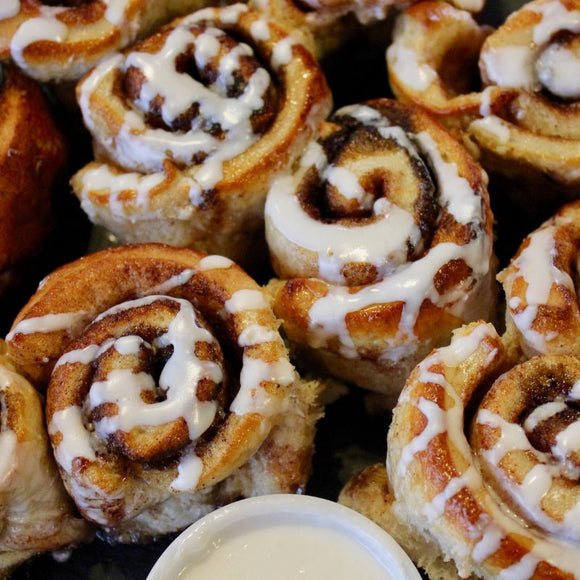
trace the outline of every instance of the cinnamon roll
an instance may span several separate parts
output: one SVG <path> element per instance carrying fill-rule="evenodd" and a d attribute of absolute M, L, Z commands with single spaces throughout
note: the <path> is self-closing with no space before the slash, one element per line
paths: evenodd
<path fill-rule="evenodd" d="M 295 373 L 264 290 L 228 258 L 154 244 L 103 250 L 59 268 L 45 280 L 17 318 L 7 338 L 11 358 L 40 390 L 49 380 L 47 395 L 47 424 L 54 452 L 65 485 L 82 515 L 102 528 L 102 534 L 112 541 L 144 541 L 161 534 L 179 530 L 217 506 L 245 496 L 300 491 L 308 479 L 318 407 L 318 382 L 303 382 Z"/>
<path fill-rule="evenodd" d="M 398 539 L 431 578 L 459 577 L 532 579 L 580 577 L 580 539 L 577 515 L 580 504 L 578 485 L 578 381 L 580 377 L 580 360 L 570 355 L 542 355 L 514 365 L 493 326 L 479 322 L 458 330 L 449 346 L 434 350 L 410 375 L 394 413 L 388 434 L 387 467 L 373 466 L 351 480 L 341 493 L 341 501 L 374 517 Z"/>
<path fill-rule="evenodd" d="M 226 255 L 248 267 L 263 250 L 263 209 L 268 186 L 274 177 L 286 169 L 330 110 L 331 96 L 321 69 L 305 46 L 279 25 L 240 3 L 229 7 L 204 9 L 176 22 L 159 33 L 134 46 L 131 51 L 104 61 L 79 84 L 78 96 L 86 124 L 98 150 L 97 160 L 79 171 L 72 179 L 73 188 L 90 220 L 111 230 L 123 242 L 163 242 Z"/>
<path fill-rule="evenodd" d="M 172 18 L 207 5 L 204 0 L 180 0 L 168 2 L 160 2 L 151 0 L 10 0 L 5 0 L 0 8 L 0 60 L 11 59 L 29 76 L 41 81 L 75 82 L 103 58 L 123 48 Z"/>
<path fill-rule="evenodd" d="M 409 4 L 409 0 L 302 0 L 249 0 L 251 5 L 271 16 L 286 23 L 304 36 L 307 42 L 310 42 L 316 55 L 320 59 L 331 57 L 336 50 L 358 35 L 368 35 L 372 25 L 385 21 L 395 12 L 404 8 Z M 480 12 L 485 4 L 485 0 L 453 0 L 452 4 L 474 13 Z M 390 22 L 387 27 L 381 27 L 381 31 L 390 37 L 391 29 Z"/>
<path fill-rule="evenodd" d="M 313 0 L 300 1 L 290 0 L 250 0 L 249 4 L 258 10 L 294 29 L 296 34 L 300 35 L 311 48 L 318 59 L 323 60 L 333 56 L 340 47 L 366 33 L 373 24 L 385 21 L 392 11 L 404 4 L 404 0 L 365 0 L 361 1 Z"/>
<path fill-rule="evenodd" d="M 61 184 L 67 159 L 67 146 L 65 138 L 45 97 L 38 86 L 12 66 L 5 65 L 0 70 L 0 296 L 21 282 L 32 268 L 34 259 L 41 253 L 42 247 L 53 230 L 56 219 L 55 189 Z"/>
<path fill-rule="evenodd" d="M 420 106 L 432 114 L 459 138 L 463 138 L 463 134 L 469 122 L 480 116 L 484 103 L 482 97 L 477 65 L 482 44 L 492 31 L 491 27 L 479 24 L 471 13 L 442 1 L 429 0 L 412 4 L 397 17 L 392 41 L 387 50 L 386 57 L 390 87 L 399 101 Z M 507 98 L 500 89 L 486 93 L 486 106 L 489 111 L 497 109 Z"/>
<path fill-rule="evenodd" d="M 390 83 L 398 98 L 424 106 L 460 136 L 487 171 L 502 178 L 502 186 L 521 209 L 542 221 L 565 202 L 576 198 L 580 178 L 578 172 L 578 98 L 580 94 L 576 71 L 580 69 L 576 45 L 580 19 L 580 2 L 572 0 L 533 0 L 512 13 L 496 31 L 479 25 L 467 12 L 454 9 L 438 1 L 416 4 L 402 14 L 396 25 L 395 40 L 386 53 Z M 535 199 L 535 204 L 529 204 L 530 193 Z"/>
<path fill-rule="evenodd" d="M 520 349 L 525 356 L 530 357 L 539 354 L 572 354 L 580 357 L 580 308 L 576 291 L 577 279 L 578 246 L 580 242 L 580 201 L 575 201 L 561 208 L 558 212 L 525 238 L 517 252 L 505 269 L 497 277 L 503 285 L 506 299 L 506 338 L 514 348 Z"/>
<path fill-rule="evenodd" d="M 516 175 L 540 193 L 544 187 L 564 199 L 575 199 L 580 181 L 578 143 L 580 135 L 579 109 L 580 87 L 576 71 L 580 69 L 580 59 L 577 47 L 580 28 L 580 2 L 571 0 L 536 0 L 526 4 L 485 40 L 480 55 L 480 71 L 485 85 L 491 87 L 510 87 L 518 95 L 496 114 L 474 122 L 469 126 L 469 138 L 481 149 L 482 160 L 490 169 L 511 176 Z"/>
<path fill-rule="evenodd" d="M 18 374 L 6 356 L 5 342 L 0 341 L 0 570 L 0 577 L 5 578 L 16 565 L 40 553 L 68 548 L 90 540 L 92 533 L 89 524 L 75 515 L 74 506 L 63 487 L 50 447 L 44 421 L 43 402 L 40 396 L 28 381 Z"/>
<path fill-rule="evenodd" d="M 339 109 L 321 129 L 319 138 L 310 142 L 294 174 L 274 182 L 266 202 L 266 236 L 276 277 L 270 283 L 274 308 L 290 341 L 303 358 L 321 366 L 335 376 L 386 395 L 394 402 L 410 370 L 435 346 L 448 342 L 452 329 L 469 320 L 492 317 L 495 306 L 495 263 L 492 246 L 492 218 L 484 173 L 459 143 L 421 111 L 383 98 Z"/>

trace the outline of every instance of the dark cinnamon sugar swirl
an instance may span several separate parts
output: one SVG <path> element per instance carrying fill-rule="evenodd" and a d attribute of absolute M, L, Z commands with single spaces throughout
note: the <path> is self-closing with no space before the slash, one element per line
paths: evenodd
<path fill-rule="evenodd" d="M 75 515 L 74 507 L 61 482 L 46 432 L 43 409 L 44 401 L 28 381 L 18 374 L 6 356 L 5 342 L 0 341 L 0 548 L 0 577 L 5 578 L 16 565 L 41 553 L 69 548 L 90 540 L 92 533 L 89 524 Z"/>
<path fill-rule="evenodd" d="M 84 516 L 101 527 L 105 536 L 114 541 L 141 541 L 182 528 L 219 505 L 246 496 L 280 492 L 293 493 L 304 488 L 310 469 L 315 423 L 320 411 L 317 405 L 318 383 L 303 383 L 293 369 L 265 293 L 245 272 L 227 258 L 154 244 L 104 250 L 67 265 L 50 274 L 18 317 L 8 337 L 9 353 L 18 366 L 41 388 L 48 381 L 46 421 L 64 484 Z"/>
<path fill-rule="evenodd" d="M 172 18 L 207 5 L 203 0 L 181 0 L 166 2 L 150 0 L 5 0 L 0 7 L 0 59 L 11 59 L 30 76 L 41 81 L 75 82 L 103 58 L 129 45 L 139 38 Z"/>
<path fill-rule="evenodd" d="M 319 138 L 309 144 L 293 176 L 280 179 L 271 187 L 266 207 L 266 232 L 273 267 L 278 277 L 270 283 L 274 307 L 292 344 L 307 358 L 311 358 L 335 376 L 390 396 L 392 405 L 412 367 L 435 346 L 448 341 L 452 329 L 473 318 L 493 316 L 495 298 L 494 261 L 492 249 L 492 219 L 484 174 L 462 146 L 421 111 L 382 98 L 338 110 L 322 129 Z"/>
<path fill-rule="evenodd" d="M 111 230 L 123 242 L 157 241 L 219 253 L 248 265 L 263 246 L 263 207 L 268 186 L 295 158 L 330 109 L 332 99 L 323 74 L 311 53 L 283 27 L 241 4 L 226 7 L 205 9 L 180 20 L 132 48 L 130 52 L 106 60 L 81 82 L 77 91 L 85 122 L 92 134 L 98 159 L 81 170 L 72 180 L 73 188 L 89 218 Z"/>
<path fill-rule="evenodd" d="M 368 515 L 390 531 L 432 578 L 572 579 L 580 578 L 580 537 L 577 515 L 580 509 L 578 413 L 580 361 L 569 355 L 541 355 L 518 365 L 511 360 L 499 336 L 490 324 L 474 323 L 457 331 L 450 345 L 433 351 L 410 375 L 396 407 L 388 434 L 387 467 L 377 465 L 367 469 L 350 481 L 342 492 L 340 501 Z"/>

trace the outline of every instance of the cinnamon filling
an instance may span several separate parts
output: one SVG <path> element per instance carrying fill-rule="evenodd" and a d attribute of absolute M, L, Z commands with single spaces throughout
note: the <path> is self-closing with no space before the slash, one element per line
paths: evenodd
<path fill-rule="evenodd" d="M 189 76 L 211 91 L 226 99 L 240 99 L 249 88 L 250 80 L 257 71 L 262 68 L 255 56 L 240 48 L 240 43 L 229 34 L 201 25 L 194 25 L 187 29 L 192 38 L 186 49 L 176 56 L 172 65 L 178 74 Z M 149 98 L 145 112 L 146 120 L 152 127 L 176 132 L 203 131 L 219 140 L 223 140 L 227 129 L 221 126 L 204 108 L 204 101 L 195 101 L 184 111 L 170 119 L 163 112 L 165 98 L 159 94 Z M 277 109 L 277 92 L 274 84 L 270 81 L 263 96 L 263 105 L 252 113 L 250 121 L 254 134 L 264 134 L 275 120 Z M 140 69 L 136 66 L 129 66 L 122 78 L 122 89 L 131 101 L 138 102 L 148 98 L 144 96 L 144 85 L 149 81 L 156 81 L 148 76 L 149 71 Z M 146 53 L 154 52 L 159 48 L 160 34 L 144 41 L 133 50 Z M 208 56 L 205 47 L 209 35 L 219 46 L 212 56 Z M 232 68 L 225 73 L 219 69 Z M 222 66 L 224 62 L 228 63 L 227 67 Z"/>

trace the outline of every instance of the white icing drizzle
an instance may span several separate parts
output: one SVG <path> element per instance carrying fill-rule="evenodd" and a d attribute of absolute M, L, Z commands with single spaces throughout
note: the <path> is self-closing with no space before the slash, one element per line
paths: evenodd
<path fill-rule="evenodd" d="M 348 357 L 358 356 L 346 326 L 346 318 L 349 313 L 377 303 L 404 302 L 404 308 L 396 341 L 405 343 L 405 349 L 393 350 L 385 355 L 390 360 L 413 352 L 415 340 L 413 328 L 423 300 L 428 298 L 435 304 L 454 309 L 459 314 L 465 299 L 453 292 L 443 296 L 435 290 L 433 279 L 441 267 L 450 259 L 463 259 L 472 270 L 474 278 L 484 277 L 489 273 L 490 243 L 481 231 L 470 243 L 462 246 L 452 243 L 442 243 L 432 248 L 417 261 L 407 262 L 408 242 L 422 248 L 418 229 L 411 215 L 394 204 L 381 201 L 374 204 L 375 219 L 360 227 L 324 223 L 309 216 L 303 209 L 295 193 L 300 174 L 294 177 L 283 177 L 275 182 L 268 195 L 265 211 L 266 216 L 278 231 L 293 243 L 318 255 L 319 276 L 331 283 L 344 283 L 343 268 L 349 262 L 374 264 L 381 279 L 354 292 L 343 286 L 332 285 L 325 296 L 315 301 L 310 311 L 311 346 L 316 348 L 324 345 L 332 337 L 338 336 L 342 355 Z M 400 127 L 391 127 L 390 122 L 375 109 L 365 106 L 349 106 L 337 112 L 337 116 L 348 115 L 361 122 L 378 128 L 386 138 L 393 138 L 415 158 L 419 158 L 418 147 L 428 159 L 438 181 L 440 205 L 460 223 L 473 224 L 476 231 L 483 218 L 483 203 L 466 179 L 460 176 L 456 164 L 444 160 L 433 138 L 427 132 L 406 136 Z M 307 149 L 306 156 L 318 169 L 326 167 L 324 152 L 318 146 Z M 357 195 L 359 191 L 349 178 L 348 184 L 340 186 L 340 191 Z"/>
<path fill-rule="evenodd" d="M 439 184 L 441 203 L 446 210 L 459 222 L 464 224 L 482 220 L 482 204 L 481 199 L 472 188 L 466 178 L 459 175 L 457 165 L 452 162 L 448 162 L 444 160 L 437 144 L 428 132 L 421 132 L 415 136 L 421 147 L 428 156 L 433 166 Z"/>
<path fill-rule="evenodd" d="M 249 79 L 242 94 L 234 98 L 227 97 L 226 90 L 235 80 L 233 74 L 240 66 L 240 56 L 253 54 L 252 48 L 243 43 L 221 57 L 218 66 L 218 79 L 208 88 L 188 74 L 177 72 L 174 59 L 193 45 L 195 61 L 200 69 L 212 58 L 218 56 L 219 38 L 225 35 L 222 30 L 209 26 L 196 37 L 187 26 L 218 12 L 201 10 L 192 17 L 186 18 L 167 35 L 164 44 L 156 54 L 133 51 L 125 59 L 115 56 L 99 64 L 83 83 L 79 100 L 85 123 L 95 136 L 96 132 L 89 105 L 90 95 L 106 75 L 115 69 L 125 71 L 130 67 L 136 67 L 142 71 L 144 78 L 134 109 L 126 109 L 123 124 L 114 142 L 102 142 L 103 147 L 116 157 L 118 163 L 131 171 L 147 173 L 154 172 L 161 173 L 166 159 L 189 165 L 194 157 L 203 152 L 206 160 L 196 167 L 195 174 L 187 179 L 192 204 L 198 205 L 203 191 L 211 189 L 222 179 L 224 162 L 242 153 L 261 137 L 253 131 L 251 120 L 253 113 L 262 108 L 266 91 L 271 81 L 266 69 L 258 67 Z M 199 103 L 199 118 L 206 120 L 207 124 L 217 124 L 223 129 L 223 138 L 216 138 L 206 131 L 204 124 L 194 121 L 190 130 L 181 133 L 148 127 L 144 119 L 150 103 L 157 96 L 161 96 L 161 116 L 169 125 L 179 116 L 187 112 L 193 103 Z M 234 10 L 225 9 L 219 13 L 223 22 L 236 21 L 243 10 L 239 7 Z M 88 192 L 93 186 L 95 175 L 91 174 L 86 179 L 84 190 Z M 264 25 L 254 23 L 258 32 L 264 34 Z M 280 50 L 284 54 L 285 39 L 279 42 Z M 105 184 L 108 177 L 103 173 L 98 175 Z M 147 185 L 137 181 L 142 191 Z"/>
<path fill-rule="evenodd" d="M 530 413 L 524 422 L 524 429 L 528 432 L 532 431 L 541 423 L 547 420 L 566 409 L 568 405 L 562 400 L 557 401 L 552 401 L 537 407 Z"/>
<path fill-rule="evenodd" d="M 570 464 L 568 460 L 571 454 L 580 452 L 580 422 L 578 421 L 571 424 L 556 435 L 556 443 L 551 450 L 554 456 L 561 460 L 566 467 Z M 573 478 L 577 479 L 580 475 L 580 468 L 574 463 L 568 471 L 572 471 Z M 579 516 L 580 514 L 580 505 L 579 507 Z"/>
<path fill-rule="evenodd" d="M 506 46 L 489 48 L 481 52 L 481 59 L 485 69 L 489 81 L 497 85 L 505 87 L 523 88 L 534 89 L 536 85 L 533 72 L 534 59 L 534 55 L 527 46 L 511 46 Z"/>
<path fill-rule="evenodd" d="M 20 0 L 3 0 L 0 6 L 0 20 L 7 19 L 17 15 L 20 11 L 21 7 Z"/>
<path fill-rule="evenodd" d="M 112 24 L 120 28 L 126 25 L 126 8 L 128 4 L 129 0 L 104 0 L 107 7 L 105 14 L 105 19 Z"/>
<path fill-rule="evenodd" d="M 331 185 L 337 188 L 340 194 L 348 199 L 353 199 L 358 200 L 360 206 L 368 208 L 372 204 L 373 196 L 365 192 L 358 180 L 357 176 L 348 169 L 344 167 L 333 165 L 332 164 L 327 166 L 322 175 L 323 179 L 327 181 Z"/>
<path fill-rule="evenodd" d="M 18 442 L 18 438 L 15 432 L 8 427 L 6 419 L 6 410 L 0 405 L 0 480 L 0 492 L 6 484 L 7 485 L 11 476 L 16 466 L 16 457 Z M 9 389 L 14 380 L 13 373 L 5 367 L 0 365 L 0 397 L 4 396 L 5 391 Z"/>
<path fill-rule="evenodd" d="M 541 20 L 531 29 L 531 42 L 521 46 L 510 45 L 482 50 L 481 59 L 488 78 L 491 83 L 507 87 L 514 87 L 537 91 L 541 89 L 541 83 L 561 97 L 578 95 L 580 86 L 574 73 L 580 66 L 577 60 L 570 54 L 563 53 L 555 47 L 542 54 L 545 44 L 549 42 L 555 33 L 565 30 L 575 33 L 580 32 L 580 10 L 568 10 L 560 0 L 554 0 L 544 3 L 532 3 L 521 9 L 541 14 Z"/>
<path fill-rule="evenodd" d="M 68 35 L 68 30 L 67 26 L 55 17 L 58 12 L 50 12 L 50 16 L 43 16 L 29 19 L 22 23 L 12 38 L 10 47 L 13 60 L 25 71 L 30 70 L 23 52 L 28 46 L 39 41 L 47 41 L 61 43 L 65 41 Z"/>
<path fill-rule="evenodd" d="M 178 465 L 178 475 L 170 485 L 171 488 L 176 491 L 191 491 L 195 489 L 203 470 L 203 461 L 191 450 L 183 456 Z"/>
<path fill-rule="evenodd" d="M 476 418 L 477 423 L 500 429 L 500 436 L 493 447 L 482 452 L 488 463 L 513 499 L 530 519 L 549 532 L 578 543 L 580 539 L 580 500 L 569 509 L 563 522 L 559 522 L 549 517 L 542 508 L 541 502 L 543 498 L 550 489 L 554 478 L 563 474 L 563 470 L 558 466 L 550 462 L 547 456 L 537 451 L 529 441 L 524 430 L 521 425 L 508 422 L 500 416 L 490 412 L 486 409 L 480 409 Z M 524 451 L 535 457 L 538 462 L 526 475 L 521 484 L 510 478 L 503 476 L 499 464 L 506 454 L 515 450 Z M 578 436 L 576 432 L 573 443 L 578 443 Z M 562 453 L 567 453 L 569 449 L 563 448 Z M 565 434 L 562 441 L 566 440 Z"/>
<path fill-rule="evenodd" d="M 483 8 L 485 0 L 455 0 L 454 3 L 455 5 L 464 10 L 467 10 L 475 13 L 480 12 Z"/>
<path fill-rule="evenodd" d="M 88 201 L 90 192 L 107 191 L 109 196 L 109 204 L 111 212 L 114 216 L 121 217 L 126 214 L 125 206 L 118 197 L 121 193 L 127 191 L 136 191 L 135 205 L 147 211 L 149 205 L 149 194 L 165 180 L 165 175 L 161 172 L 156 172 L 146 175 L 135 172 L 120 173 L 113 172 L 108 165 L 97 165 L 86 170 L 82 176 L 82 188 L 81 192 L 83 207 L 89 214 L 94 214 L 93 206 Z"/>
<path fill-rule="evenodd" d="M 211 255 L 205 257 L 201 259 L 196 269 L 201 272 L 210 270 L 221 269 L 228 269 L 235 263 L 230 259 L 226 257 L 218 255 Z"/>
<path fill-rule="evenodd" d="M 15 431 L 4 428 L 0 433 L 0 491 L 6 485 L 15 466 L 15 457 L 17 449 L 18 441 Z"/>
<path fill-rule="evenodd" d="M 57 331 L 68 330 L 70 334 L 75 334 L 75 330 L 83 327 L 90 313 L 86 311 L 79 311 L 77 312 L 69 312 L 54 314 L 49 314 L 37 317 L 26 318 L 20 321 L 8 334 L 6 339 L 11 340 L 18 334 L 48 333 Z"/>
<path fill-rule="evenodd" d="M 263 42 L 269 40 L 271 35 L 270 30 L 269 24 L 267 20 L 262 18 L 259 18 L 251 24 L 250 33 L 255 40 Z"/>
<path fill-rule="evenodd" d="M 431 502 L 424 506 L 424 512 L 430 522 L 444 514 L 446 502 L 466 487 L 471 488 L 478 485 L 480 478 L 479 474 L 474 466 L 470 466 L 461 476 L 453 478 L 448 482 L 444 490 L 432 499 Z"/>
<path fill-rule="evenodd" d="M 175 289 L 188 283 L 194 275 L 194 270 L 190 269 L 184 269 L 183 271 L 176 275 L 153 287 L 147 291 L 147 295 L 158 295 L 167 294 L 171 292 Z"/>
<path fill-rule="evenodd" d="M 536 69 L 539 80 L 543 86 L 547 88 L 553 94 L 561 97 L 570 99 L 580 97 L 580 61 L 574 53 L 568 48 L 558 45 L 550 45 L 539 56 L 536 63 Z"/>
<path fill-rule="evenodd" d="M 137 426 L 159 426 L 183 417 L 188 427 L 190 440 L 195 441 L 211 426 L 217 411 L 217 403 L 213 401 L 198 401 L 196 391 L 199 381 L 206 378 L 217 384 L 223 380 L 223 372 L 216 362 L 199 359 L 194 352 L 197 341 L 215 342 L 215 338 L 198 324 L 194 308 L 189 301 L 163 296 L 149 296 L 117 305 L 101 314 L 99 319 L 124 310 L 153 303 L 157 300 L 171 300 L 179 305 L 179 309 L 165 333 L 158 337 L 151 346 L 136 336 L 126 336 L 64 354 L 56 365 L 77 362 L 88 364 L 110 348 L 114 348 L 122 355 L 135 354 L 141 346 L 153 350 L 171 345 L 172 352 L 161 373 L 157 387 L 151 375 L 126 369 L 111 370 L 106 379 L 91 384 L 88 399 L 89 410 L 112 402 L 118 409 L 117 414 L 101 418 L 94 426 L 94 433 L 104 440 L 117 431 L 129 432 Z M 75 457 L 84 457 L 94 461 L 96 457 L 90 434 L 82 424 L 82 410 L 78 407 L 70 407 L 55 414 L 51 424 L 51 433 L 62 432 L 63 438 L 57 449 L 57 458 L 65 470 L 70 473 L 72 469 L 72 462 Z M 171 486 L 176 490 L 195 489 L 201 470 L 200 461 L 192 450 L 183 455 L 178 468 L 178 476 Z M 165 400 L 147 405 L 140 396 L 143 391 L 155 392 L 157 388 L 165 394 Z"/>
<path fill-rule="evenodd" d="M 266 308 L 268 304 L 264 294 L 261 290 L 247 289 L 237 290 L 225 303 L 224 307 L 227 313 L 234 314 L 245 310 Z"/>
<path fill-rule="evenodd" d="M 488 325 L 481 324 L 467 336 L 454 336 L 450 345 L 436 350 L 420 364 L 419 382 L 433 382 L 445 388 L 445 398 L 453 402 L 444 409 L 422 397 L 414 398 L 404 389 L 402 396 L 403 404 L 412 404 L 420 410 L 427 420 L 424 430 L 403 447 L 395 472 L 396 478 L 404 480 L 417 453 L 426 449 L 435 436 L 445 433 L 454 446 L 464 455 L 466 463 L 470 466 L 464 474 L 450 479 L 446 488 L 434 498 L 434 502 L 423 507 L 420 517 L 431 522 L 441 514 L 441 505 L 461 489 L 468 488 L 477 498 L 484 489 L 484 484 L 478 471 L 473 469 L 474 460 L 464 432 L 464 408 L 453 386 L 446 380 L 445 371 L 433 371 L 442 363 L 453 366 L 458 365 L 474 352 L 474 348 L 486 335 L 498 340 L 497 333 Z M 484 515 L 475 527 L 471 536 L 475 541 L 473 546 L 455 543 L 451 547 L 446 543 L 447 548 L 452 550 L 461 574 L 466 576 L 473 572 L 473 566 L 468 559 L 479 565 L 499 548 L 502 540 L 509 534 L 520 535 L 524 534 L 532 540 L 531 550 L 511 567 L 501 571 L 498 577 L 504 580 L 529 580 L 540 561 L 544 560 L 569 573 L 575 578 L 579 578 L 580 554 L 576 548 L 566 542 L 555 539 L 543 539 L 532 530 L 523 528 L 518 520 L 504 512 L 494 497 L 484 491 Z M 515 430 L 510 429 L 509 441 L 502 440 L 500 447 L 506 450 L 526 446 Z M 487 412 L 479 413 L 478 419 L 488 420 L 496 424 L 503 424 L 503 420 Z M 491 450 L 492 457 L 497 458 L 502 454 L 498 451 Z M 404 493 L 402 497 L 397 497 L 397 503 L 405 503 Z M 398 484 L 394 480 L 395 490 Z"/>
<path fill-rule="evenodd" d="M 83 422 L 83 412 L 80 406 L 71 406 L 54 413 L 49 425 L 49 434 L 53 436 L 60 432 L 62 437 L 58 445 L 55 449 L 55 457 L 58 463 L 68 474 L 72 474 L 73 468 L 73 462 L 75 458 L 82 458 L 94 461 L 96 460 L 96 456 L 93 446 L 91 442 L 91 438 Z"/>
<path fill-rule="evenodd" d="M 554 34 L 560 31 L 566 30 L 574 33 L 580 31 L 580 10 L 568 10 L 564 4 L 559 0 L 552 0 L 551 2 L 531 4 L 529 8 L 531 11 L 542 14 L 542 20 L 533 28 L 533 40 L 535 44 L 541 45 L 549 41 Z"/>
<path fill-rule="evenodd" d="M 277 42 L 274 47 L 272 53 L 271 65 L 274 70 L 277 70 L 291 62 L 293 53 L 292 48 L 297 42 L 293 37 L 288 36 Z"/>
<path fill-rule="evenodd" d="M 491 115 L 483 119 L 478 119 L 474 121 L 469 125 L 470 129 L 475 128 L 496 137 L 501 144 L 505 144 L 509 141 L 511 133 L 510 127 L 508 123 L 499 117 L 494 115 Z"/>
<path fill-rule="evenodd" d="M 554 338 L 555 334 L 545 335 L 533 329 L 532 325 L 536 318 L 539 306 L 547 303 L 551 289 L 555 285 L 560 285 L 574 291 L 574 284 L 569 274 L 554 265 L 554 257 L 556 253 L 555 237 L 560 223 L 565 223 L 561 219 L 557 224 L 545 225 L 528 236 L 529 244 L 512 263 L 512 270 L 505 279 L 506 293 L 509 297 L 514 279 L 521 276 L 526 283 L 526 291 L 525 296 L 526 306 L 519 312 L 515 312 L 520 306 L 520 300 L 513 299 L 508 302 L 510 313 L 514 323 L 526 342 L 523 347 L 528 354 L 546 353 L 546 340 Z"/>
<path fill-rule="evenodd" d="M 411 243 L 420 245 L 420 233 L 409 213 L 395 205 L 382 202 L 375 203 L 373 209 L 376 219 L 362 227 L 320 222 L 304 212 L 296 195 L 296 185 L 293 177 L 283 177 L 274 182 L 268 194 L 265 211 L 267 216 L 273 221 L 280 232 L 299 246 L 318 253 L 319 275 L 330 282 L 344 283 L 343 266 L 350 262 L 365 262 L 376 265 L 379 275 L 386 275 L 407 259 L 407 242 L 411 236 Z"/>
<path fill-rule="evenodd" d="M 475 243 L 461 246 L 451 243 L 442 243 L 432 248 L 426 256 L 395 271 L 387 278 L 363 288 L 355 293 L 350 293 L 347 287 L 332 286 L 327 294 L 315 302 L 310 311 L 310 328 L 318 337 L 320 344 L 324 344 L 329 337 L 338 336 L 344 348 L 343 353 L 355 357 L 357 353 L 353 348 L 353 344 L 346 326 L 346 317 L 348 313 L 358 311 L 372 304 L 402 301 L 404 306 L 398 331 L 399 337 L 410 344 L 416 342 L 413 328 L 423 300 L 430 299 L 433 303 L 453 309 L 461 306 L 456 295 L 452 293 L 442 296 L 436 291 L 433 280 L 440 268 L 450 260 L 463 258 L 477 275 L 486 272 L 488 266 L 481 263 L 481 251 Z"/>
<path fill-rule="evenodd" d="M 13 59 L 24 71 L 32 71 L 24 55 L 26 48 L 35 43 L 45 41 L 62 44 L 67 42 L 72 28 L 68 26 L 58 18 L 61 13 L 78 9 L 73 7 L 39 5 L 40 15 L 26 20 L 19 26 L 11 40 L 10 50 Z M 135 39 L 139 28 L 139 22 L 135 22 L 128 26 L 125 11 L 129 0 L 104 0 L 106 7 L 103 19 L 121 31 L 121 44 L 124 45 Z M 0 10 L 0 19 L 5 19 L 16 15 L 20 10 L 20 2 L 16 0 L 2 0 L 2 6 Z"/>
<path fill-rule="evenodd" d="M 445 432 L 446 426 L 446 412 L 437 403 L 421 398 L 415 405 L 429 420 L 427 425 L 424 430 L 403 448 L 397 468 L 397 472 L 399 476 L 403 476 L 414 459 L 416 454 L 426 450 L 433 438 Z M 437 510 L 426 509 L 426 514 L 435 513 Z"/>
<path fill-rule="evenodd" d="M 244 347 L 251 346 L 268 342 L 280 341 L 280 334 L 274 330 L 258 324 L 251 324 L 245 328 L 240 334 L 238 341 L 239 346 Z"/>
<path fill-rule="evenodd" d="M 424 91 L 428 89 L 431 84 L 437 80 L 437 73 L 435 69 L 427 63 L 423 61 L 418 53 L 414 50 L 404 45 L 402 41 L 396 35 L 393 43 L 387 48 L 387 57 L 389 65 L 393 73 L 407 86 L 416 91 Z"/>

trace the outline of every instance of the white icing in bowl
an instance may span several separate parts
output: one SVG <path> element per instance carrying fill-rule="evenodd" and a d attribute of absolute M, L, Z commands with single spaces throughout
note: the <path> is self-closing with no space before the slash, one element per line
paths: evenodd
<path fill-rule="evenodd" d="M 420 575 L 406 554 L 390 535 L 373 522 L 355 511 L 332 501 L 312 496 L 281 494 L 262 496 L 241 500 L 212 512 L 185 530 L 166 550 L 150 572 L 147 580 L 191 579 L 202 580 L 209 578 L 216 580 L 229 578 L 258 580 L 276 578 L 280 580 L 343 580 L 359 577 L 368 580 L 420 580 Z"/>

